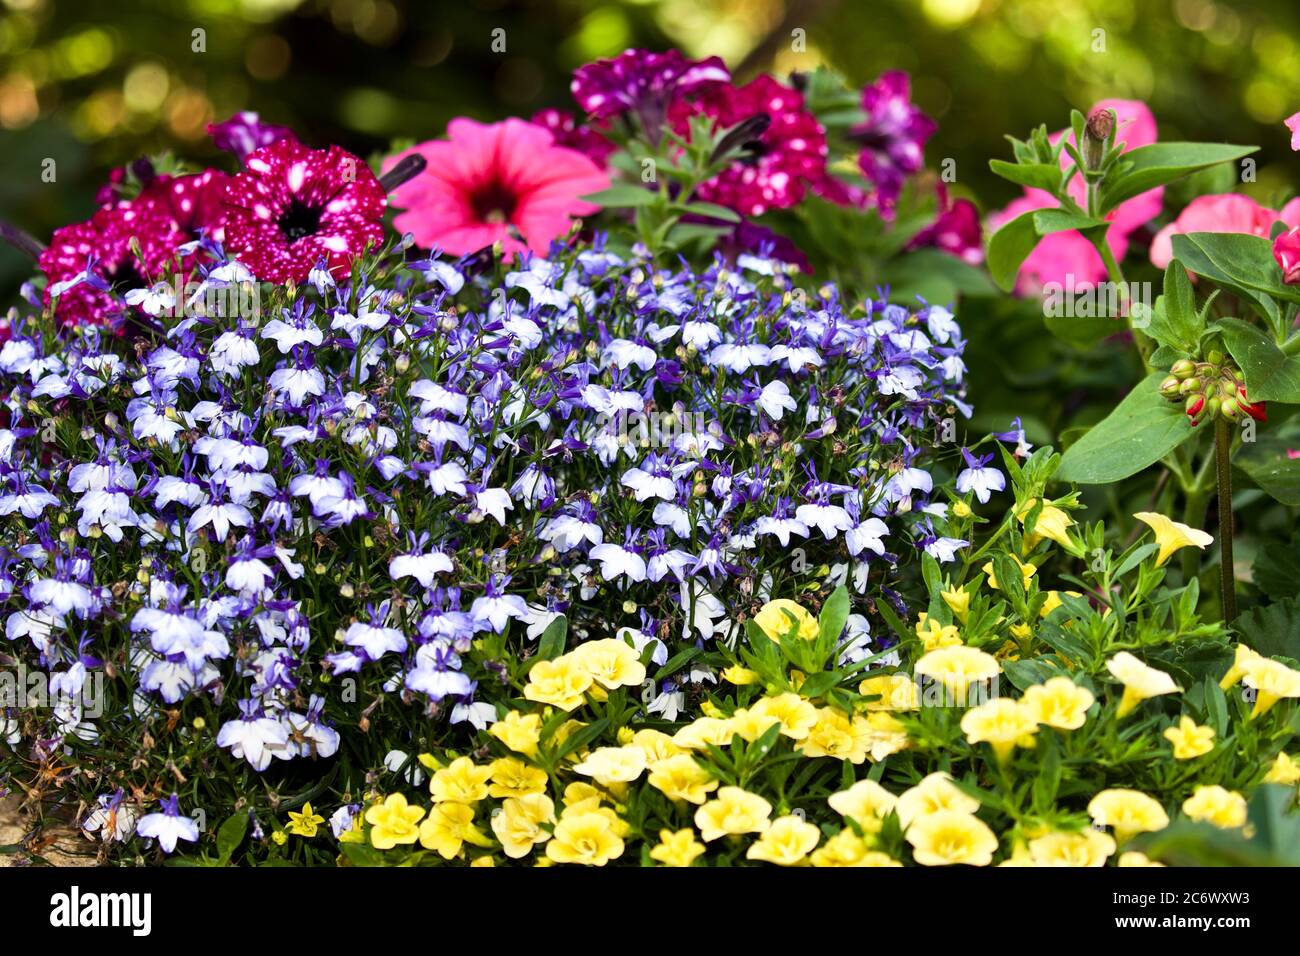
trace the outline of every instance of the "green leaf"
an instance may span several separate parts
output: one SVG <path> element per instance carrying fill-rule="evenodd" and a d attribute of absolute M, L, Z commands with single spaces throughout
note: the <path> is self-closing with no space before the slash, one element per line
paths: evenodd
<path fill-rule="evenodd" d="M 1108 222 L 1064 209 L 1045 209 L 1034 212 L 1034 225 L 1040 237 L 1055 233 L 1075 230 L 1083 232 L 1093 229 L 1108 227 Z"/>
<path fill-rule="evenodd" d="M 1287 542 L 1270 540 L 1263 543 L 1256 554 L 1252 570 L 1252 579 L 1264 594 L 1276 602 L 1295 595 L 1297 583 L 1300 579 L 1300 537 Z"/>
<path fill-rule="evenodd" d="M 994 281 L 1005 291 L 1010 292 L 1014 287 L 1020 267 L 1036 246 L 1040 238 L 1034 222 L 1034 212 L 1027 212 L 1003 226 L 989 239 L 987 253 L 987 264 Z"/>
<path fill-rule="evenodd" d="M 217 851 L 222 862 L 229 862 L 235 851 L 243 840 L 249 825 L 249 815 L 245 812 L 237 812 L 224 820 L 217 831 L 216 840 Z"/>
<path fill-rule="evenodd" d="M 890 288 L 890 298 L 893 302 L 911 304 L 920 296 L 930 303 L 951 303 L 962 295 L 991 296 L 997 294 L 998 290 L 985 271 L 938 249 L 923 248 L 897 256 L 885 266 L 884 277 Z"/>
<path fill-rule="evenodd" d="M 1197 350 L 1204 324 L 1195 307 L 1195 295 L 1185 266 L 1175 257 L 1165 271 L 1164 284 L 1164 294 L 1157 301 L 1146 333 L 1162 345 L 1167 345 L 1184 353 L 1192 354 Z"/>
<path fill-rule="evenodd" d="M 1279 602 L 1252 608 L 1241 615 L 1233 622 L 1233 627 L 1253 649 L 1267 656 L 1282 656 L 1300 660 L 1300 604 L 1294 596 Z"/>
<path fill-rule="evenodd" d="M 1253 303 L 1269 320 L 1278 334 L 1285 333 L 1276 300 L 1300 301 L 1300 292 L 1282 282 L 1281 273 L 1272 256 L 1272 244 L 1268 239 L 1252 235 L 1233 233 L 1188 233 L 1174 236 L 1172 242 L 1173 254 L 1193 273 L 1207 278 Z"/>
<path fill-rule="evenodd" d="M 547 627 L 540 638 L 537 659 L 547 660 L 556 658 L 564 652 L 567 633 L 567 619 L 562 616 L 552 621 Z"/>
<path fill-rule="evenodd" d="M 1125 164 L 1124 170 L 1103 185 L 1101 196 L 1101 211 L 1108 211 L 1123 201 L 1197 171 L 1220 163 L 1236 161 L 1257 151 L 1259 147 L 1212 143 L 1163 142 L 1136 148 L 1123 154 L 1121 161 Z"/>
<path fill-rule="evenodd" d="M 1236 318 L 1221 318 L 1218 323 L 1226 347 L 1245 375 L 1247 396 L 1251 402 L 1272 401 L 1290 404 L 1300 403 L 1300 357 L 1287 356 L 1262 329 Z"/>
<path fill-rule="evenodd" d="M 1103 339 L 1124 331 L 1124 327 L 1116 318 L 1104 315 L 1094 316 L 1068 316 L 1061 309 L 1045 308 L 1044 324 L 1057 339 L 1080 350 L 1087 350 Z"/>
<path fill-rule="evenodd" d="M 827 600 L 823 606 L 818 620 L 820 641 L 833 645 L 837 642 L 845 627 L 851 608 L 847 588 L 841 584 Z"/>
<path fill-rule="evenodd" d="M 579 197 L 585 201 L 597 204 L 605 208 L 626 208 L 652 205 L 660 199 L 659 194 L 643 187 L 624 184 L 616 184 L 605 189 Z"/>
<path fill-rule="evenodd" d="M 1030 163 L 1015 163 L 994 159 L 989 162 L 990 168 L 995 174 L 1016 184 L 1031 188 L 1043 189 L 1055 196 L 1060 188 L 1063 172 L 1059 165 Z"/>
<path fill-rule="evenodd" d="M 713 203 L 705 202 L 693 202 L 680 207 L 684 212 L 695 215 L 705 216 L 731 223 L 741 223 L 741 218 L 733 209 Z"/>
<path fill-rule="evenodd" d="M 1293 507 L 1300 506 L 1300 459 L 1291 458 L 1288 451 L 1295 446 L 1282 439 L 1270 435 L 1260 436 L 1254 443 L 1243 443 L 1234 456 L 1233 465 L 1244 473 L 1261 489 L 1280 503 Z"/>
<path fill-rule="evenodd" d="M 1189 420 L 1178 406 L 1159 394 L 1158 385 L 1165 375 L 1156 371 L 1138 384 L 1104 420 L 1096 425 L 1065 451 L 1055 479 L 1083 484 L 1103 484 L 1121 480 L 1139 472 L 1159 460 L 1195 433 Z"/>

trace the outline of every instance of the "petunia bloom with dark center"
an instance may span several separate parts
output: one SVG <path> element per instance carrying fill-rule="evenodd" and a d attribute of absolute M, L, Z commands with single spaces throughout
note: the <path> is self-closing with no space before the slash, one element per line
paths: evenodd
<path fill-rule="evenodd" d="M 315 151 L 293 140 L 282 140 L 248 154 L 245 171 L 232 178 L 224 193 L 226 250 L 265 282 L 303 282 L 317 262 L 324 259 L 335 279 L 349 275 L 352 262 L 368 245 L 378 246 L 383 240 L 382 218 L 387 201 L 382 187 L 365 162 L 338 147 Z"/>

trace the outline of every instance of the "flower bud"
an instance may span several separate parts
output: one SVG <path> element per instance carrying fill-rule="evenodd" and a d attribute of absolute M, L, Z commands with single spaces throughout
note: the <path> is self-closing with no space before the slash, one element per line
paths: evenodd
<path fill-rule="evenodd" d="M 1193 375 L 1196 367 L 1194 362 L 1189 359 L 1180 359 L 1174 363 L 1170 370 L 1171 375 L 1180 380 L 1186 379 Z"/>
<path fill-rule="evenodd" d="M 1184 380 L 1181 384 L 1180 389 L 1180 393 L 1184 395 L 1188 395 L 1201 392 L 1203 388 L 1203 384 L 1199 378 L 1194 377 Z"/>
<path fill-rule="evenodd" d="M 1223 353 L 1217 350 L 1213 350 L 1207 354 L 1206 359 L 1211 365 L 1218 366 L 1222 365 L 1225 357 Z"/>
<path fill-rule="evenodd" d="M 1186 413 L 1192 418 L 1194 423 L 1201 413 L 1205 405 L 1204 395 L 1196 394 L 1187 397 L 1184 407 Z"/>
<path fill-rule="evenodd" d="M 1114 110 L 1107 108 L 1101 108 L 1094 111 L 1088 118 L 1084 133 L 1082 148 L 1084 160 L 1089 170 L 1095 170 L 1100 167 L 1107 145 L 1114 133 L 1116 120 Z"/>
<path fill-rule="evenodd" d="M 1212 417 L 1218 413 L 1221 407 L 1221 399 L 1216 395 L 1210 397 L 1205 401 L 1204 412 Z"/>
<path fill-rule="evenodd" d="M 1172 399 L 1177 399 L 1180 393 L 1181 382 L 1177 377 L 1170 375 L 1163 380 L 1159 388 L 1160 393 L 1167 398 Z"/>
<path fill-rule="evenodd" d="M 1224 399 L 1220 408 L 1221 415 L 1228 421 L 1234 421 L 1239 417 L 1241 410 L 1239 405 L 1235 398 L 1228 397 Z"/>

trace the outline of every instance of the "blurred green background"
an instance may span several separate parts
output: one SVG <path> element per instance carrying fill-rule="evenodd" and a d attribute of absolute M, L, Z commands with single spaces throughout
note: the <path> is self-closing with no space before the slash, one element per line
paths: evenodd
<path fill-rule="evenodd" d="M 887 69 L 907 69 L 914 77 L 915 98 L 941 125 L 926 154 L 931 166 L 955 158 L 958 188 L 987 211 L 1005 204 L 1016 192 L 986 169 L 989 156 L 1009 156 L 1003 133 L 1022 134 L 1039 122 L 1062 128 L 1071 106 L 1084 108 L 1105 95 L 1146 99 L 1157 114 L 1162 138 L 1209 139 L 1261 144 L 1259 182 L 1250 189 L 1264 202 L 1281 199 L 1293 166 L 1282 119 L 1300 107 L 1300 7 L 1291 0 L 1241 3 L 1198 0 L 635 0 L 603 5 L 580 0 L 417 2 L 361 0 L 0 0 L 0 215 L 45 240 L 55 226 L 86 217 L 110 167 L 165 148 L 197 162 L 227 162 L 207 143 L 205 125 L 245 108 L 294 127 L 308 143 L 336 142 L 368 156 L 397 138 L 434 138 L 456 114 L 486 119 L 529 114 L 545 106 L 571 107 L 567 86 L 573 67 L 631 46 L 677 47 L 694 56 L 721 55 L 742 78 L 764 69 L 782 73 L 829 63 L 860 85 Z M 0 291 L 9 294 L 28 266 L 16 252 L 0 246 Z M 42 181 L 42 162 L 56 160 L 56 182 Z M 491 48 L 495 30 L 504 30 L 505 53 Z"/>

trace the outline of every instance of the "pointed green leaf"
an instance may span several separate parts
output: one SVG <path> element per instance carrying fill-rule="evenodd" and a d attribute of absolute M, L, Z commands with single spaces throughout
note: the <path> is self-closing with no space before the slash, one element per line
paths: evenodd
<path fill-rule="evenodd" d="M 1059 480 L 1087 484 L 1102 484 L 1121 480 L 1139 472 L 1162 458 L 1193 434 L 1194 430 L 1179 406 L 1160 395 L 1157 387 L 1165 373 L 1155 372 L 1136 386 L 1106 418 L 1091 429 L 1065 452 L 1055 477 Z"/>
<path fill-rule="evenodd" d="M 1300 357 L 1285 355 L 1262 329 L 1236 318 L 1222 318 L 1218 324 L 1227 349 L 1244 373 L 1246 381 L 1247 398 L 1252 402 L 1273 401 L 1291 404 L 1300 403 Z"/>
<path fill-rule="evenodd" d="M 1101 197 L 1103 210 L 1108 211 L 1123 201 L 1202 169 L 1224 162 L 1233 162 L 1257 151 L 1259 147 L 1212 143 L 1163 142 L 1136 148 L 1122 155 L 1128 169 L 1104 184 Z"/>

